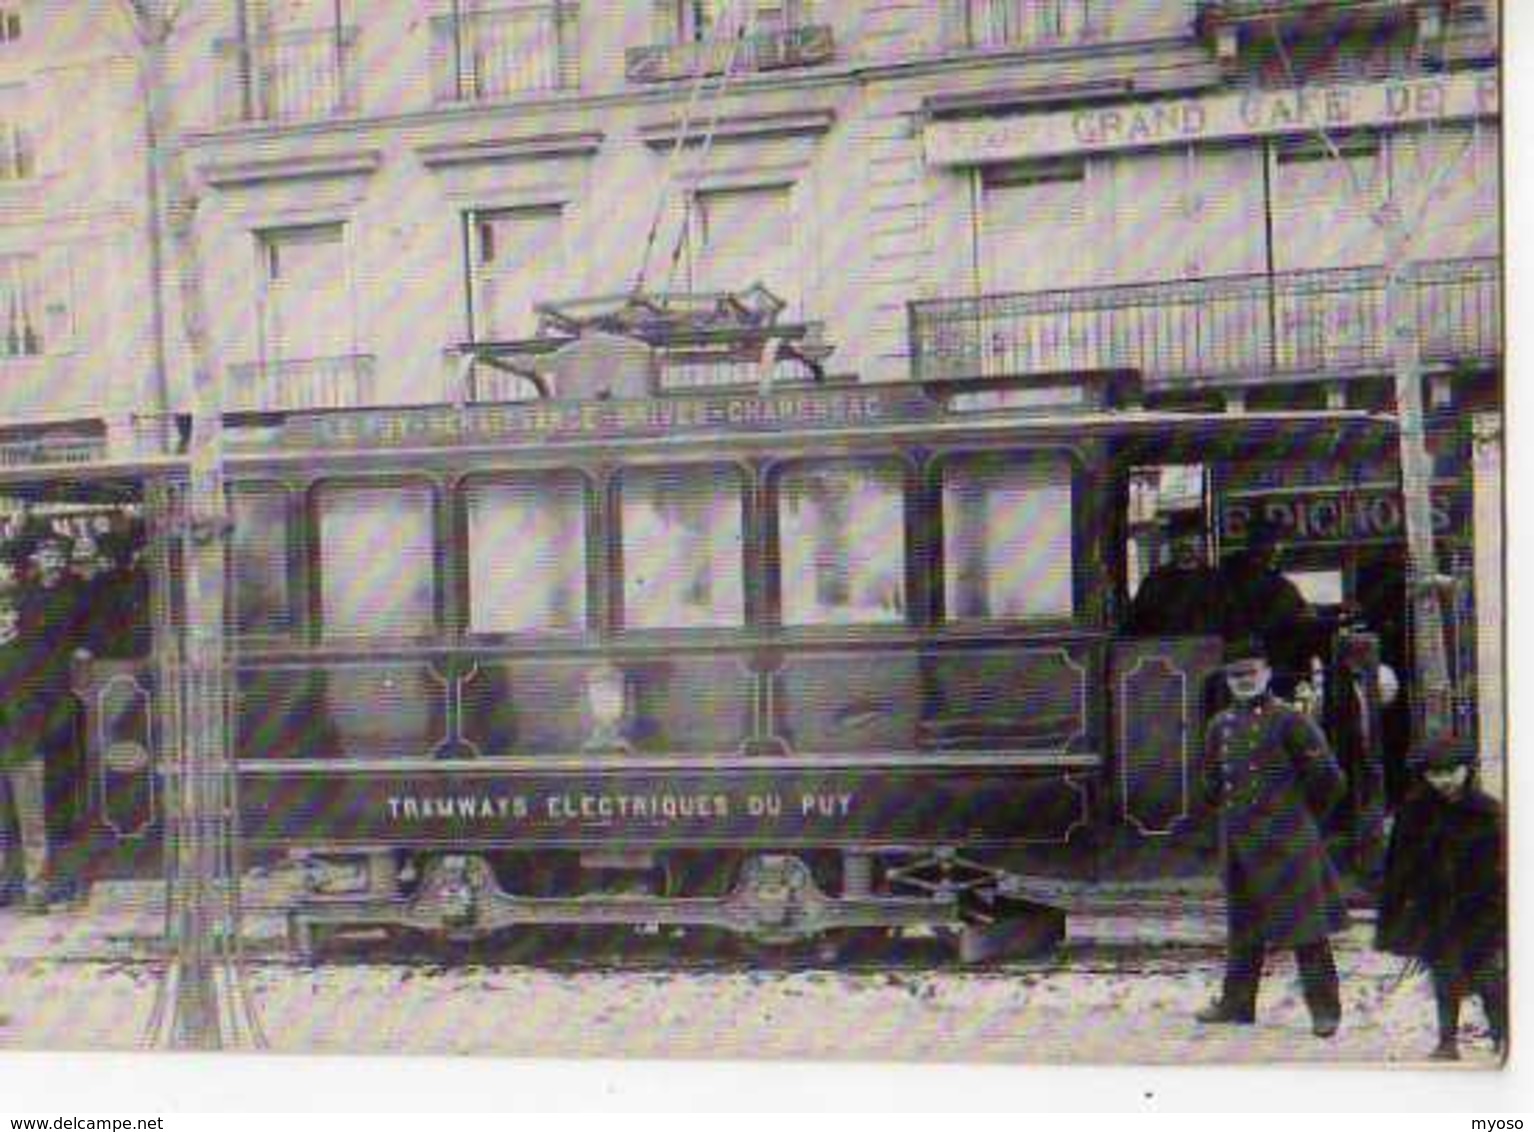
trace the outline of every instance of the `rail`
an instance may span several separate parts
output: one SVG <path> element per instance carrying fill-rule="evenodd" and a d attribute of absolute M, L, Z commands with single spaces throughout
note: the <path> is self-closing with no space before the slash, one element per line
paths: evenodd
<path fill-rule="evenodd" d="M 217 112 L 220 123 L 308 121 L 356 113 L 360 107 L 358 53 L 359 31 L 354 27 L 337 26 L 244 38 L 221 39 L 215 45 L 217 72 Z"/>
<path fill-rule="evenodd" d="M 1198 385 L 1206 381 L 1344 375 L 1381 370 L 1389 364 L 1384 322 L 1385 276 L 1379 267 L 1363 267 L 937 300 L 910 304 L 909 325 L 913 375 L 918 381 L 1000 377 L 1087 371 L 1131 371 L 1139 373 L 1148 388 Z M 1494 359 L 1502 350 L 1501 265 L 1491 258 L 1420 263 L 1413 282 L 1423 360 L 1434 365 Z"/>
<path fill-rule="evenodd" d="M 434 98 L 437 103 L 493 101 L 530 93 L 575 89 L 579 86 L 579 9 L 574 3 L 541 2 L 434 17 L 431 22 L 431 66 Z"/>
<path fill-rule="evenodd" d="M 369 355 L 342 355 L 307 359 L 237 363 L 228 367 L 225 391 L 225 410 L 232 413 L 258 413 L 366 406 L 374 402 L 375 359 Z"/>

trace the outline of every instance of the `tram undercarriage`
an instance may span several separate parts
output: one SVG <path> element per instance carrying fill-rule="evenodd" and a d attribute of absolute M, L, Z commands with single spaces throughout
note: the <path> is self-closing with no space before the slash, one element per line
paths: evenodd
<path fill-rule="evenodd" d="M 308 892 L 289 912 L 290 943 L 296 954 L 313 959 L 332 937 L 354 931 L 410 931 L 458 942 L 481 940 L 509 930 L 534 927 L 695 928 L 719 930 L 757 945 L 788 946 L 825 940 L 845 931 L 928 930 L 950 936 L 965 963 L 1034 954 L 1054 948 L 1065 936 L 1065 912 L 1015 896 L 1018 878 L 947 848 L 896 854 L 825 851 L 711 853 L 711 876 L 700 884 L 685 858 L 647 853 L 586 855 L 565 880 L 583 891 L 549 896 L 507 891 L 500 879 L 519 864 L 536 866 L 547 875 L 549 857 L 527 855 L 524 862 L 495 861 L 481 854 L 443 854 L 424 857 L 395 874 L 392 859 L 362 870 L 365 891 L 328 892 L 324 865 L 310 871 Z"/>

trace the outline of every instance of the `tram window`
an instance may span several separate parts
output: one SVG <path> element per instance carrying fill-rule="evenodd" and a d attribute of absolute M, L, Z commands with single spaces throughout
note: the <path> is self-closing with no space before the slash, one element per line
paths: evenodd
<path fill-rule="evenodd" d="M 395 484 L 386 486 L 327 486 L 320 492 L 318 516 L 321 613 L 325 636 L 398 636 L 427 633 L 435 626 L 435 569 L 433 527 L 433 493 L 427 485 Z"/>
<path fill-rule="evenodd" d="M 624 624 L 633 629 L 731 627 L 744 623 L 743 552 L 743 479 L 739 470 L 725 466 L 626 470 L 621 477 L 621 500 Z"/>
<path fill-rule="evenodd" d="M 1063 460 L 1029 460 L 972 457 L 947 463 L 942 474 L 942 503 L 945 606 L 949 620 L 1002 620 L 1070 617 L 1073 610 L 1072 486 L 1070 465 Z"/>
<path fill-rule="evenodd" d="M 287 496 L 280 488 L 241 488 L 232 491 L 230 497 L 233 526 L 231 549 L 231 564 L 235 618 L 238 631 L 243 634 L 283 635 L 292 629 L 292 611 L 288 561 L 289 551 Z"/>
<path fill-rule="evenodd" d="M 783 625 L 796 626 L 903 623 L 905 616 L 905 538 L 903 468 L 894 462 L 819 462 L 791 467 L 779 477 L 777 495 L 779 542 L 781 613 Z"/>
<path fill-rule="evenodd" d="M 574 472 L 472 483 L 465 492 L 468 542 L 468 630 L 473 633 L 578 632 L 586 622 L 586 499 L 583 479 Z"/>

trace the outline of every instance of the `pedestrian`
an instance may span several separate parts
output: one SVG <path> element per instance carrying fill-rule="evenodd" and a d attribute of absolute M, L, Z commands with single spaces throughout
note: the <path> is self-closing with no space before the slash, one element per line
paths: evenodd
<path fill-rule="evenodd" d="M 1415 762 L 1418 771 L 1397 814 L 1388 847 L 1375 946 L 1425 964 L 1431 972 L 1437 1010 L 1438 1039 L 1432 1058 L 1457 1061 L 1460 1005 L 1472 993 L 1480 997 L 1494 1044 L 1500 1054 L 1505 1046 L 1507 1015 L 1506 960 L 1506 891 L 1503 811 L 1501 805 L 1479 787 L 1474 769 L 1475 753 L 1467 744 L 1448 739 L 1427 746 Z"/>
<path fill-rule="evenodd" d="M 1233 703 L 1212 720 L 1207 732 L 1204 781 L 1212 804 L 1218 806 L 1227 910 L 1227 958 L 1221 997 L 1197 1015 L 1198 1021 L 1211 1024 L 1254 1023 L 1265 954 L 1272 947 L 1293 948 L 1315 1035 L 1329 1039 L 1341 1024 L 1340 985 L 1328 937 L 1345 927 L 1346 913 L 1341 887 L 1321 834 L 1320 819 L 1345 795 L 1345 780 L 1320 730 L 1307 716 L 1283 703 L 1268 691 L 1272 673 L 1262 641 L 1249 637 L 1226 645 L 1224 675 Z"/>
<path fill-rule="evenodd" d="M 77 649 L 83 644 L 87 604 L 66 571 L 70 558 L 70 541 L 46 521 L 34 520 L 22 531 L 22 552 L 29 567 L 22 575 L 18 608 L 19 695 L 14 720 L 15 742 L 28 748 L 44 768 L 44 808 L 48 837 L 51 894 L 67 899 L 77 894 L 77 880 L 63 865 L 79 819 L 78 800 L 84 780 L 71 671 Z"/>
<path fill-rule="evenodd" d="M 1273 690 L 1287 700 L 1293 697 L 1301 682 L 1310 680 L 1311 658 L 1325 651 L 1320 621 L 1296 585 L 1278 568 L 1282 548 L 1277 525 L 1260 513 L 1247 522 L 1246 548 L 1224 558 L 1219 570 L 1221 635 L 1228 641 L 1256 635 L 1262 641 L 1274 671 Z"/>
<path fill-rule="evenodd" d="M 1152 569 L 1142 581 L 1131 603 L 1126 628 L 1129 634 L 1139 636 L 1215 636 L 1221 634 L 1221 608 L 1215 597 L 1220 592 L 1216 572 L 1206 561 L 1204 526 L 1197 512 L 1174 512 L 1168 521 L 1169 561 Z"/>
<path fill-rule="evenodd" d="M 23 656 L 18 637 L 19 612 L 12 592 L 0 596 L 0 769 L 4 776 L 6 810 L 3 821 L 9 837 L 4 868 L 4 885 L 10 894 L 21 894 L 23 911 L 42 914 L 48 910 L 49 858 L 44 802 L 44 761 L 40 750 L 24 740 L 19 724 L 24 688 Z"/>

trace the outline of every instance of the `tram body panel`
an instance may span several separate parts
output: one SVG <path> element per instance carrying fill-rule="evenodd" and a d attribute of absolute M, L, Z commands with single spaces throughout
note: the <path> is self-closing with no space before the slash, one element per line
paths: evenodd
<path fill-rule="evenodd" d="M 1219 643 L 1206 639 L 1118 640 L 1111 629 L 1120 525 L 1112 514 L 1118 420 L 1107 414 L 1044 428 L 1008 416 L 899 422 L 913 394 L 824 391 L 773 404 L 806 427 L 769 430 L 743 409 L 741 437 L 719 432 L 752 397 L 705 403 L 688 417 L 715 430 L 695 443 L 637 415 L 642 435 L 600 444 L 520 436 L 519 429 L 577 427 L 560 406 L 430 418 L 429 448 L 390 448 L 427 435 L 382 418 L 302 422 L 290 438 L 333 437 L 337 450 L 234 459 L 232 738 L 241 838 L 254 849 L 351 853 L 427 862 L 423 889 L 468 885 L 464 858 L 576 859 L 598 872 L 711 855 L 742 863 L 733 876 L 784 879 L 782 860 L 840 858 L 848 893 L 870 891 L 862 860 L 877 858 L 888 888 L 911 883 L 934 899 L 1017 875 L 1096 877 L 1115 853 L 1178 851 L 1209 866 L 1213 820 L 1201 797 L 1203 728 Z M 170 746 L 152 730 L 153 665 L 117 671 L 94 665 L 87 682 L 94 821 L 110 840 L 142 836 L 145 809 L 166 791 Z M 1183 437 L 1251 423 L 1159 422 Z M 133 743 L 159 753 L 158 776 L 130 757 Z M 517 443 L 489 444 L 477 428 L 516 432 Z M 857 428 L 834 416 L 858 405 Z"/>

